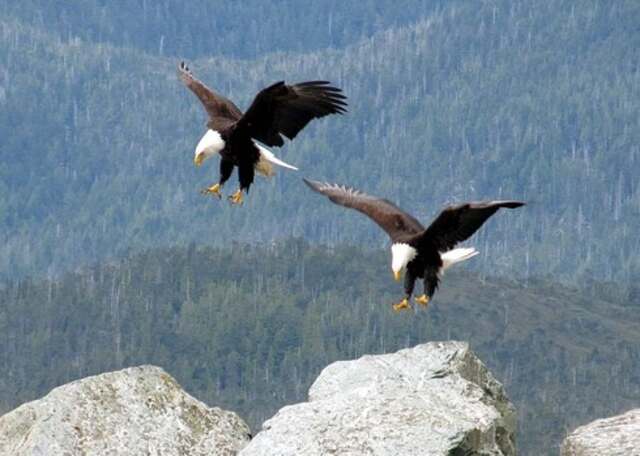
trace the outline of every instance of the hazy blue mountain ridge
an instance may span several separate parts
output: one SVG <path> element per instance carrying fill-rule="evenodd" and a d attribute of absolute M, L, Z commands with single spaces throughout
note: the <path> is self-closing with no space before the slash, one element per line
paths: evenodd
<path fill-rule="evenodd" d="M 528 200 L 527 209 L 494 217 L 472 242 L 483 254 L 473 263 L 489 274 L 552 274 L 572 281 L 587 277 L 623 279 L 637 277 L 640 211 L 638 180 L 640 154 L 638 46 L 640 34 L 634 32 L 640 12 L 635 2 L 539 2 L 503 1 L 480 5 L 466 2 L 437 9 L 413 25 L 387 29 L 348 47 L 299 54 L 281 52 L 246 61 L 219 57 L 190 61 L 196 75 L 246 108 L 256 90 L 274 80 L 329 79 L 344 88 L 351 101 L 349 115 L 318 120 L 277 154 L 303 170 L 299 173 L 283 172 L 269 183 L 259 180 L 241 210 L 200 196 L 197 190 L 217 179 L 217 162 L 209 162 L 201 169 L 192 168 L 193 147 L 204 130 L 205 115 L 196 99 L 181 86 L 175 75 L 176 58 L 158 57 L 132 49 L 65 39 L 61 40 L 10 18 L 2 22 L 2 87 L 0 184 L 5 194 L 0 223 L 6 236 L 0 248 L 0 270 L 5 276 L 56 271 L 137 248 L 193 242 L 221 245 L 230 241 L 269 242 L 295 234 L 320 243 L 353 242 L 382 247 L 387 240 L 377 227 L 359 215 L 336 208 L 305 189 L 299 177 L 334 180 L 392 199 L 426 222 L 447 202 L 502 197 Z M 235 190 L 235 179 L 225 190 Z"/>

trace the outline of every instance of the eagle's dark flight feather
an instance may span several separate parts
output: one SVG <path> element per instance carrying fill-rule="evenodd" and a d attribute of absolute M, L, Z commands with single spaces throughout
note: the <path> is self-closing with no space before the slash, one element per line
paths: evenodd
<path fill-rule="evenodd" d="M 313 190 L 326 196 L 333 202 L 337 204 L 345 207 L 354 209 L 366 215 L 382 228 L 390 237 L 394 241 L 404 237 L 415 235 L 424 231 L 424 227 L 420 222 L 388 200 L 374 197 L 352 188 L 343 186 L 304 179 L 305 183 Z"/>
<path fill-rule="evenodd" d="M 179 76 L 183 83 L 196 95 L 203 105 L 210 118 L 210 122 L 215 130 L 221 129 L 215 126 L 219 122 L 226 124 L 230 121 L 237 122 L 242 116 L 241 110 L 231 101 L 223 96 L 216 93 L 200 81 L 194 77 L 187 65 L 182 61 L 179 67 Z"/>
<path fill-rule="evenodd" d="M 292 85 L 286 85 L 283 80 L 264 89 L 256 96 L 251 105 L 239 122 L 239 127 L 245 128 L 250 136 L 269 146 L 283 146 L 282 134 L 292 140 L 313 118 L 320 118 L 330 114 L 341 114 L 346 112 L 346 98 L 339 88 L 330 86 L 328 81 L 310 81 Z"/>
<path fill-rule="evenodd" d="M 485 221 L 501 208 L 517 208 L 526 204 L 519 201 L 506 200 L 508 201 L 501 201 L 473 202 L 449 206 L 442 211 L 426 230 L 421 237 L 421 242 L 428 242 L 437 248 L 441 253 L 453 249 L 456 244 L 469 238 L 483 225 Z"/>

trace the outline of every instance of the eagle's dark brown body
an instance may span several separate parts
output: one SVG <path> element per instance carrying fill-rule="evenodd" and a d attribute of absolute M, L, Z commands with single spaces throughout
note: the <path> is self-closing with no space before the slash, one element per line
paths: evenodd
<path fill-rule="evenodd" d="M 238 134 L 235 125 L 218 132 L 225 142 L 225 147 L 219 152 L 221 157 L 220 162 L 220 171 L 219 184 L 222 185 L 231 177 L 234 167 L 238 167 L 238 175 L 240 188 L 248 193 L 250 187 L 254 179 L 256 165 L 260 158 L 260 153 L 258 148 L 249 135 L 242 133 Z"/>

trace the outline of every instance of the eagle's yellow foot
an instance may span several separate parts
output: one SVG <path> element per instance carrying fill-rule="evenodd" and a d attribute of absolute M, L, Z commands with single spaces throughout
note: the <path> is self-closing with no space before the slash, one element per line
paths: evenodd
<path fill-rule="evenodd" d="M 398 312 L 402 310 L 408 309 L 412 308 L 411 307 L 407 298 L 404 298 L 403 300 L 398 303 L 392 305 L 394 311 Z"/>
<path fill-rule="evenodd" d="M 210 194 L 210 195 L 218 197 L 220 199 L 222 195 L 221 194 L 221 190 L 222 186 L 218 183 L 217 183 L 213 185 L 202 190 L 201 189 L 201 194 L 206 195 Z"/>
<path fill-rule="evenodd" d="M 229 197 L 229 201 L 233 204 L 239 205 L 242 204 L 243 200 L 243 196 L 242 191 L 243 190 L 239 189 L 237 191 L 230 196 Z"/>
<path fill-rule="evenodd" d="M 416 298 L 415 299 L 416 302 L 421 305 L 425 307 L 427 307 L 428 304 L 430 300 L 428 296 L 426 294 L 422 294 L 422 295 Z"/>

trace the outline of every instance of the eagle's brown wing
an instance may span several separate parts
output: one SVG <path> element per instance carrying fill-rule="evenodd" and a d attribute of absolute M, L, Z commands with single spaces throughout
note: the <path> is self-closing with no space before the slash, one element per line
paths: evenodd
<path fill-rule="evenodd" d="M 417 220 L 386 199 L 382 199 L 371 196 L 352 188 L 335 184 L 325 183 L 304 179 L 305 183 L 313 190 L 326 196 L 334 203 L 350 208 L 354 209 L 366 215 L 381 227 L 390 237 L 394 241 L 400 238 L 417 234 L 424 231 L 423 225 Z"/>
<path fill-rule="evenodd" d="M 251 137 L 269 146 L 282 146 L 284 143 L 281 134 L 292 140 L 313 118 L 320 118 L 330 114 L 341 114 L 346 112 L 346 97 L 341 93 L 341 89 L 332 86 L 326 81 L 310 81 L 287 86 L 282 80 L 266 88 L 259 92 L 242 118 L 238 125 L 243 127 Z"/>
<path fill-rule="evenodd" d="M 507 208 L 514 209 L 526 204 L 522 202 L 510 200 L 502 201 L 470 202 L 446 207 L 431 224 L 422 235 L 420 240 L 421 244 L 426 242 L 435 247 L 438 251 L 443 252 L 452 249 L 456 244 L 465 240 L 472 236 L 484 223 L 489 218 L 501 208 Z"/>
<path fill-rule="evenodd" d="M 196 95 L 203 105 L 209 116 L 210 120 L 210 127 L 217 130 L 223 125 L 228 125 L 230 121 L 235 122 L 242 118 L 242 113 L 236 105 L 228 99 L 216 93 L 210 89 L 200 81 L 194 77 L 187 65 L 183 62 L 181 62 L 178 69 L 179 76 L 182 82 Z"/>

